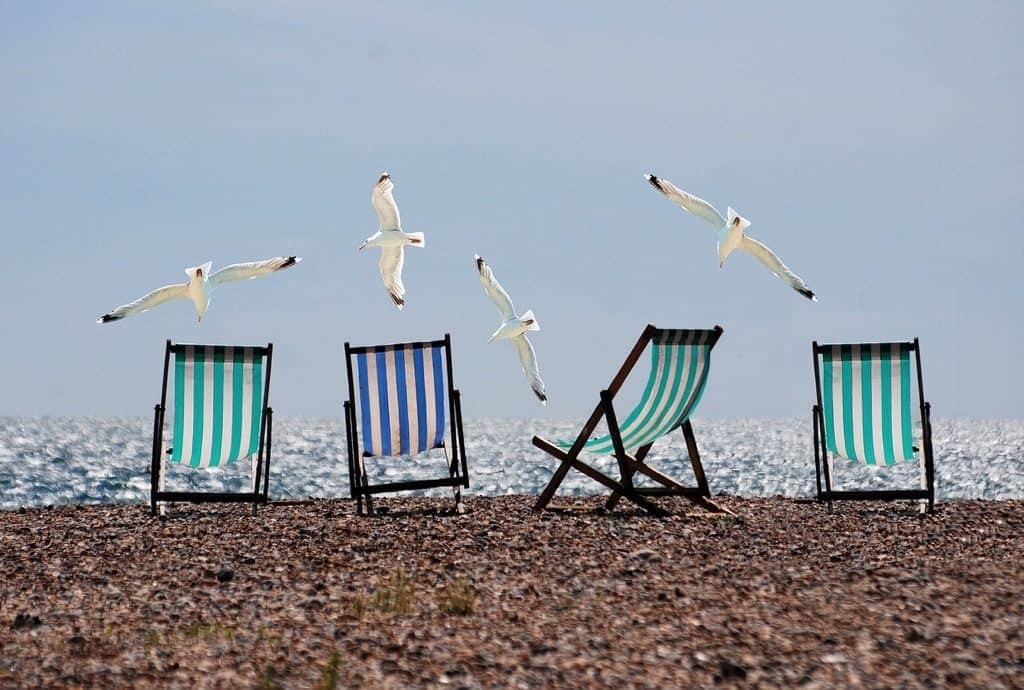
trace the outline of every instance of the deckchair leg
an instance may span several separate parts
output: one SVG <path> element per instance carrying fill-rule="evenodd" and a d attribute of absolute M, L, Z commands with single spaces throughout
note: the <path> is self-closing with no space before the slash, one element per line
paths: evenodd
<path fill-rule="evenodd" d="M 622 496 L 621 492 L 612 492 L 605 504 L 605 509 L 611 511 L 617 505 Z M 623 474 L 623 484 L 626 485 L 626 472 L 630 480 L 628 486 L 632 486 L 631 480 L 634 473 L 633 469 L 626 467 L 620 460 L 619 464 L 620 470 Z M 643 461 L 653 444 L 649 444 L 638 449 L 635 455 L 635 459 L 639 462 Z"/>
<path fill-rule="evenodd" d="M 613 491 L 617 491 L 640 507 L 655 515 L 664 516 L 668 514 L 664 509 L 633 490 L 629 490 L 620 483 L 614 480 L 595 469 L 575 458 L 545 439 L 536 436 L 532 439 L 534 445 L 562 461 L 560 468 L 564 467 L 567 472 L 570 467 L 579 471 L 590 478 Z"/>
<path fill-rule="evenodd" d="M 704 471 L 701 461 L 692 425 L 689 419 L 682 426 L 682 431 L 693 470 L 701 495 L 706 497 L 710 496 L 709 486 Z"/>

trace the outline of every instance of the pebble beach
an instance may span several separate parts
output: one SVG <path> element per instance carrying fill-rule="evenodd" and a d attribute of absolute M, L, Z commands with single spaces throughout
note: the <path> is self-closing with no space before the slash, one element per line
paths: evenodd
<path fill-rule="evenodd" d="M 933 515 L 920 515 L 909 503 L 846 503 L 829 516 L 822 504 L 794 498 L 714 498 L 737 516 L 707 513 L 682 499 L 665 500 L 674 515 L 656 519 L 625 506 L 607 513 L 598 497 L 562 498 L 559 511 L 533 512 L 533 496 L 468 497 L 466 514 L 452 514 L 450 498 L 383 498 L 386 514 L 360 518 L 349 499 L 268 504 L 254 518 L 244 506 L 179 505 L 164 518 L 152 518 L 144 504 L 73 505 L 0 511 L 0 687 L 7 688 L 362 688 L 651 687 L 1024 687 L 1024 501 L 966 500 L 939 503 Z"/>

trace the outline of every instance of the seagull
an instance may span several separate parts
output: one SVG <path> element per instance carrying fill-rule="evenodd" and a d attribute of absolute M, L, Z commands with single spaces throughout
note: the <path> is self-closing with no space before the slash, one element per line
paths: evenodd
<path fill-rule="evenodd" d="M 211 274 L 212 262 L 208 261 L 200 266 L 187 268 L 185 272 L 189 279 L 186 283 L 172 284 L 161 287 L 130 303 L 118 307 L 98 319 L 96 323 L 105 323 L 120 320 L 130 315 L 147 311 L 156 306 L 175 299 L 183 298 L 192 299 L 200 323 L 210 302 L 212 290 L 222 283 L 249 279 L 291 267 L 303 259 L 295 256 L 271 258 L 267 260 L 229 265 Z"/>
<path fill-rule="evenodd" d="M 738 248 L 750 253 L 776 275 L 803 296 L 813 301 L 817 301 L 816 296 L 801 278 L 795 274 L 764 244 L 745 234 L 744 230 L 751 225 L 750 221 L 736 213 L 731 207 L 727 207 L 727 218 L 723 218 L 721 214 L 709 203 L 680 189 L 668 180 L 646 173 L 645 178 L 657 189 L 684 209 L 713 225 L 718 231 L 718 251 L 721 267 L 732 251 Z"/>
<path fill-rule="evenodd" d="M 404 262 L 404 245 L 409 244 L 424 247 L 424 236 L 422 232 L 406 233 L 401 230 L 399 210 L 392 194 L 393 183 L 388 172 L 382 172 L 372 192 L 371 201 L 379 218 L 379 230 L 363 242 L 358 248 L 361 252 L 365 247 L 378 246 L 382 248 L 379 267 L 382 280 L 391 298 L 401 311 L 405 303 L 403 296 L 405 291 L 401 275 Z"/>
<path fill-rule="evenodd" d="M 547 405 L 547 397 L 544 384 L 540 377 L 534 348 L 526 336 L 526 331 L 539 331 L 540 329 L 532 310 L 527 310 L 521 317 L 516 315 L 514 307 L 507 293 L 496 280 L 490 267 L 478 254 L 474 256 L 480 280 L 488 297 L 495 303 L 502 319 L 502 324 L 491 336 L 488 342 L 500 339 L 509 339 L 516 345 L 524 373 L 529 378 L 532 389 L 542 404 Z"/>

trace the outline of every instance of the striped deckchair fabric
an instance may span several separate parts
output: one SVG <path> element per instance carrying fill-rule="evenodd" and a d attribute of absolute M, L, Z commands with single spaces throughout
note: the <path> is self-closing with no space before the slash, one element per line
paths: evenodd
<path fill-rule="evenodd" d="M 825 436 L 828 450 L 840 456 L 872 465 L 915 460 L 912 425 L 911 401 L 913 389 L 910 352 L 913 343 L 864 344 L 830 345 L 821 350 L 822 362 L 821 374 Z"/>
<path fill-rule="evenodd" d="M 534 510 L 542 510 L 548 506 L 570 469 L 577 470 L 612 491 L 604 506 L 611 511 L 622 497 L 653 514 L 665 514 L 666 510 L 648 497 L 682 496 L 709 510 L 720 512 L 730 512 L 710 501 L 710 491 L 702 465 L 690 417 L 703 395 L 709 375 L 711 352 L 724 330 L 719 326 L 709 330 L 687 329 L 662 329 L 648 324 L 607 388 L 600 392 L 600 401 L 575 438 L 551 441 L 538 436 L 533 436 L 533 444 L 558 460 L 560 464 L 535 503 Z M 686 486 L 649 465 L 645 460 L 655 441 L 677 428 L 681 430 L 697 486 Z M 640 400 L 620 422 L 615 410 L 614 399 L 648 347 L 651 351 L 650 371 Z M 598 465 L 586 462 L 580 455 L 585 450 L 598 454 L 612 454 L 618 463 L 619 479 L 610 476 Z M 609 433 L 595 438 L 590 438 L 603 420 Z M 634 486 L 634 477 L 641 475 L 648 481 L 646 485 Z"/>
<path fill-rule="evenodd" d="M 651 364 L 649 377 L 640 400 L 630 414 L 619 425 L 623 446 L 630 452 L 652 442 L 683 424 L 700 401 L 708 378 L 711 348 L 718 334 L 712 330 L 657 330 L 651 340 Z M 586 441 L 583 448 L 593 453 L 613 453 L 614 447 L 611 434 Z M 563 448 L 571 448 L 576 440 L 562 440 L 556 442 Z"/>
<path fill-rule="evenodd" d="M 358 383 L 363 452 L 368 456 L 386 456 L 415 454 L 441 446 L 445 432 L 445 375 L 443 363 L 444 344 L 428 343 L 401 344 L 366 348 L 354 353 Z"/>
<path fill-rule="evenodd" d="M 260 445 L 260 427 L 263 405 L 263 351 L 259 348 L 245 347 L 184 345 L 174 352 L 174 417 L 171 461 L 195 467 L 214 468 L 257 453 Z"/>
<path fill-rule="evenodd" d="M 168 502 L 251 502 L 254 515 L 258 504 L 268 501 L 272 413 L 268 403 L 273 347 L 176 344 L 168 340 L 165 348 L 161 397 L 155 408 L 153 452 L 151 466 L 151 511 L 156 516 Z M 249 458 L 250 481 L 243 491 L 166 490 L 167 460 L 183 468 L 213 469 L 235 464 L 241 458 Z M 164 453 L 164 425 L 169 391 L 173 397 L 170 448 Z M 189 480 L 194 486 L 201 480 Z"/>
<path fill-rule="evenodd" d="M 463 512 L 460 487 L 468 487 L 468 470 L 463 439 L 460 395 L 453 383 L 451 337 L 446 334 L 443 339 L 392 344 L 354 347 L 345 343 L 349 399 L 344 403 L 351 496 L 356 499 L 358 514 L 374 513 L 373 496 L 379 493 L 440 487 L 452 487 L 457 511 Z M 389 458 L 422 454 L 435 449 L 442 449 L 445 461 L 443 474 L 430 477 L 373 483 L 374 477 L 367 469 L 366 458 L 380 458 L 373 467 L 387 463 Z M 404 463 L 409 468 L 423 466 L 422 462 Z"/>
<path fill-rule="evenodd" d="M 818 499 L 826 502 L 831 513 L 834 500 L 920 500 L 930 513 L 934 505 L 934 473 L 930 405 L 924 398 L 919 341 L 915 337 L 914 341 L 852 344 L 812 344 L 817 401 L 812 410 L 813 441 Z M 920 488 L 864 489 L 838 489 L 834 461 L 838 457 L 869 466 L 885 467 L 906 461 L 919 462 Z M 920 424 L 914 421 L 920 412 Z"/>

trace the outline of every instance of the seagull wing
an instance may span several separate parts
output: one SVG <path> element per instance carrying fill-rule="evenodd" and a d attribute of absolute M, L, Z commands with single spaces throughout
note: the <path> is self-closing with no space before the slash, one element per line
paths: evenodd
<path fill-rule="evenodd" d="M 277 257 L 267 260 L 229 265 L 211 274 L 209 280 L 212 286 L 216 286 L 226 282 L 246 280 L 291 267 L 303 259 L 295 256 Z"/>
<path fill-rule="evenodd" d="M 392 193 L 394 185 L 388 174 L 384 172 L 379 179 L 373 190 L 371 200 L 379 219 L 381 230 L 400 229 L 400 214 Z"/>
<path fill-rule="evenodd" d="M 726 219 L 709 203 L 678 188 L 670 181 L 648 174 L 644 177 L 668 198 L 678 204 L 685 210 L 703 219 L 718 229 L 726 224 Z"/>
<path fill-rule="evenodd" d="M 404 248 L 400 245 L 392 247 L 382 247 L 381 256 L 379 263 L 379 268 L 382 280 L 396 306 L 401 310 L 404 305 L 404 297 L 405 290 L 401 275 L 404 263 Z"/>
<path fill-rule="evenodd" d="M 539 374 L 539 370 L 534 349 L 531 343 L 524 333 L 512 339 L 513 343 L 516 345 L 523 370 L 529 379 L 531 387 L 538 398 L 543 404 L 547 405 L 547 397 L 544 384 Z"/>
<path fill-rule="evenodd" d="M 816 297 L 803 280 L 791 271 L 771 249 L 751 237 L 744 235 L 738 247 L 751 254 L 775 274 L 802 295 L 813 301 L 817 301 Z"/>
<path fill-rule="evenodd" d="M 180 298 L 188 298 L 187 283 L 165 285 L 132 302 L 118 307 L 99 318 L 96 322 L 103 323 L 119 320 L 130 315 L 143 312 L 168 301 Z"/>
<path fill-rule="evenodd" d="M 480 256 L 475 256 L 480 280 L 487 295 L 497 307 L 500 313 L 502 320 L 506 321 L 516 315 L 514 307 L 508 294 L 496 280 L 490 267 Z"/>

